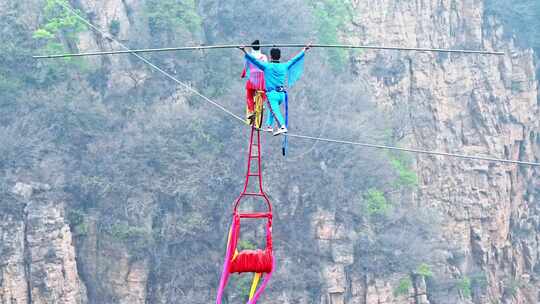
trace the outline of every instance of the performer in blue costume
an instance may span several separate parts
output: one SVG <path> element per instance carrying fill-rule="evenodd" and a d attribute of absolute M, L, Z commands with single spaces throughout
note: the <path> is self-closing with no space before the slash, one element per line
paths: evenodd
<path fill-rule="evenodd" d="M 271 109 L 267 119 L 265 130 L 271 132 L 273 129 L 274 117 L 278 123 L 278 128 L 273 134 L 277 135 L 288 132 L 287 127 L 287 121 L 283 116 L 281 112 L 280 105 L 287 100 L 287 93 L 285 89 L 285 78 L 287 78 L 287 84 L 289 88 L 293 86 L 303 73 L 304 58 L 305 52 L 311 47 L 308 45 L 297 55 L 285 63 L 280 63 L 281 53 L 280 49 L 275 48 L 271 49 L 270 53 L 271 61 L 267 62 L 260 61 L 245 51 L 245 47 L 240 48 L 245 54 L 245 58 L 247 62 L 255 65 L 264 72 L 268 102 L 269 101 Z"/>

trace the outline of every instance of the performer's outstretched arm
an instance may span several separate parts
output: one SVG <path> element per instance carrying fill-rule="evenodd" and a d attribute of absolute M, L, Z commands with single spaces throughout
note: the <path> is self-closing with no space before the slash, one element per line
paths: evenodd
<path fill-rule="evenodd" d="M 304 57 L 305 53 L 305 50 L 302 50 L 301 52 L 296 55 L 296 56 L 289 60 L 286 64 L 287 64 L 287 68 L 290 68 L 292 66 Z"/>
<path fill-rule="evenodd" d="M 286 63 L 287 67 L 287 72 L 288 86 L 291 87 L 298 81 L 303 73 L 304 62 L 305 52 L 306 51 L 310 48 L 310 44 L 308 44 L 301 52 L 291 59 Z"/>
<path fill-rule="evenodd" d="M 305 54 L 305 52 L 311 48 L 311 44 L 309 44 L 301 50 L 298 54 L 287 62 L 287 67 L 289 68 L 297 62 L 302 59 Z"/>
<path fill-rule="evenodd" d="M 264 71 L 266 68 L 268 64 L 257 59 L 251 55 L 246 53 L 245 55 L 245 59 L 249 62 L 255 65 L 260 69 Z"/>
<path fill-rule="evenodd" d="M 239 48 L 245 55 L 245 59 L 256 66 L 260 69 L 264 71 L 268 65 L 268 63 L 260 61 L 251 55 L 246 52 L 244 46 L 243 46 Z"/>

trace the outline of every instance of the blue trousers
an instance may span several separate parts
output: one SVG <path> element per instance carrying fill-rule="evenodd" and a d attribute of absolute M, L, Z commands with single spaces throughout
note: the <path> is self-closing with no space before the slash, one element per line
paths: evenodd
<path fill-rule="evenodd" d="M 267 118 L 266 125 L 272 127 L 275 119 L 277 120 L 280 127 L 285 125 L 285 121 L 281 112 L 280 106 L 285 99 L 285 92 L 269 91 L 271 92 L 267 92 L 267 98 L 270 104 L 271 109 L 268 114 Z"/>

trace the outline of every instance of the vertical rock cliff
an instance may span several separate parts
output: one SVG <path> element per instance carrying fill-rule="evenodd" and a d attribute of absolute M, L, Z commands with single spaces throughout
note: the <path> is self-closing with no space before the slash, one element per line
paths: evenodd
<path fill-rule="evenodd" d="M 9 212 L 2 213 L 2 262 L 0 269 L 0 303 L 87 303 L 86 289 L 78 274 L 76 256 L 71 232 L 65 217 L 65 198 L 59 197 L 51 193 L 48 185 L 34 183 L 30 184 L 18 183 L 14 187 L 12 196 L 3 196 L 2 204 Z"/>
<path fill-rule="evenodd" d="M 346 37 L 351 43 L 463 49 L 480 49 L 504 51 L 505 56 L 461 55 L 426 53 L 367 52 L 354 57 L 358 76 L 369 79 L 374 97 L 382 108 L 401 114 L 407 130 L 401 142 L 403 146 L 432 150 L 532 161 L 538 161 L 538 87 L 532 51 L 517 48 L 511 40 L 503 37 L 503 27 L 492 18 L 484 15 L 483 1 L 356 1 L 353 20 Z M 539 286 L 537 282 L 538 248 L 537 198 L 538 170 L 530 167 L 428 156 L 416 156 L 419 185 L 415 200 L 419 206 L 437 211 L 443 220 L 441 238 L 454 249 L 442 253 L 436 265 L 434 281 L 443 279 L 472 280 L 472 295 L 459 289 L 449 290 L 454 296 L 448 297 L 448 289 L 428 288 L 425 303 L 537 303 Z"/>

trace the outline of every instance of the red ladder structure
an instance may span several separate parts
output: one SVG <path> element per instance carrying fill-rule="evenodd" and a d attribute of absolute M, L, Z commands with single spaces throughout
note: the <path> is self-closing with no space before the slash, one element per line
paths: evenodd
<path fill-rule="evenodd" d="M 269 199 L 263 189 L 262 173 L 261 158 L 261 147 L 260 132 L 257 128 L 252 128 L 251 131 L 247 165 L 247 170 L 245 180 L 244 188 L 242 192 L 235 202 L 234 208 L 235 213 L 242 199 L 251 196 L 262 197 L 266 203 L 268 208 L 268 212 L 271 213 L 272 207 Z M 255 177 L 259 178 L 258 179 L 258 188 L 259 192 L 248 192 L 248 189 L 251 179 Z M 256 159 L 255 163 L 257 168 L 254 174 L 251 167 L 254 159 Z M 253 149 L 254 146 L 257 149 Z M 253 141 L 256 140 L 256 143 Z"/>
<path fill-rule="evenodd" d="M 274 268 L 274 259 L 272 249 L 272 206 L 268 197 L 263 190 L 261 156 L 261 142 L 259 129 L 252 127 L 251 131 L 247 165 L 247 169 L 243 191 L 235 201 L 233 213 L 233 220 L 228 238 L 226 254 L 221 278 L 217 293 L 216 304 L 221 304 L 223 294 L 229 278 L 232 273 L 254 273 L 254 277 L 249 296 L 248 304 L 255 304 L 267 285 L 272 275 Z M 266 249 L 246 250 L 238 251 L 237 246 L 240 235 L 240 223 L 241 219 L 267 219 L 266 232 Z M 258 197 L 264 200 L 266 207 L 266 212 L 243 213 L 239 211 L 239 207 L 242 200 L 251 197 Z M 250 181 L 255 178 L 258 180 L 258 192 L 248 192 Z M 257 289 L 258 282 L 264 273 L 264 278 L 261 286 Z M 255 173 L 252 169 L 252 164 L 256 165 Z"/>

